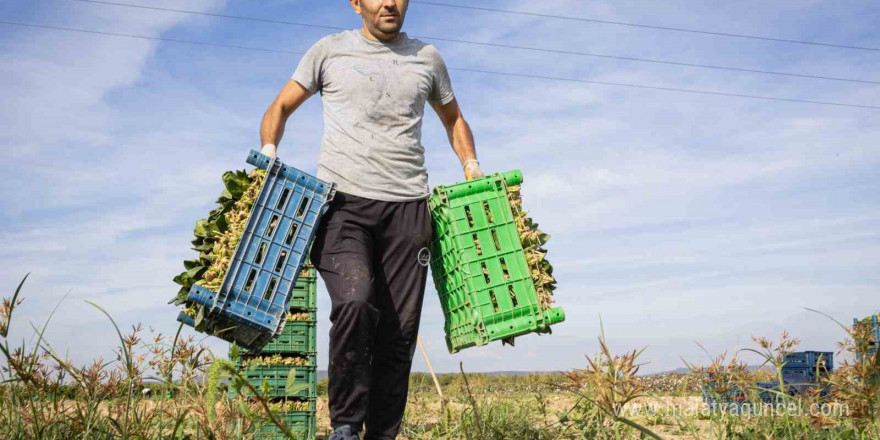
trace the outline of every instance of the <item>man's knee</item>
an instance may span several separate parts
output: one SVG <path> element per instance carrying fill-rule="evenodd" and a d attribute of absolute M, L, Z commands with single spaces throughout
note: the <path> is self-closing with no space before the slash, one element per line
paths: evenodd
<path fill-rule="evenodd" d="M 378 308 L 370 302 L 368 297 L 364 295 L 354 295 L 350 298 L 333 304 L 333 308 L 336 313 L 331 313 L 338 319 L 350 319 L 369 318 L 373 320 L 378 320 L 379 314 Z"/>

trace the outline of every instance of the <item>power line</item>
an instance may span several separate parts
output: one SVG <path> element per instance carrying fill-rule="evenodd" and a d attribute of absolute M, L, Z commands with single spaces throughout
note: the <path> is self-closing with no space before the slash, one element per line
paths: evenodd
<path fill-rule="evenodd" d="M 348 28 L 324 25 L 318 25 L 306 23 L 260 18 L 212 13 L 197 11 L 167 8 L 132 4 L 95 0 L 71 0 L 86 3 L 90 3 L 117 6 L 150 10 L 191 14 L 211 17 L 233 19 L 280 24 L 326 29 L 335 30 L 347 30 Z"/>
<path fill-rule="evenodd" d="M 870 51 L 880 51 L 880 48 L 849 45 L 779 38 L 744 34 L 727 33 L 684 28 L 623 22 L 558 15 L 499 9 L 465 5 L 457 5 L 417 0 L 413 0 L 409 3 L 415 3 L 443 7 L 484 11 L 545 18 L 594 23 L 659 30 L 738 38 L 797 44 L 829 47 Z"/>
<path fill-rule="evenodd" d="M 300 52 L 253 47 L 232 45 L 203 42 L 187 40 L 173 39 L 161 37 L 154 37 L 138 35 L 117 33 L 80 29 L 55 26 L 41 25 L 4 21 L 0 21 L 0 24 L 47 29 L 94 34 L 99 35 L 119 37 L 125 37 L 139 39 L 189 44 L 207 46 L 259 51 L 266 52 L 272 52 L 294 54 L 302 55 L 305 52 Z"/>
<path fill-rule="evenodd" d="M 857 83 L 880 85 L 880 81 L 876 81 L 793 73 L 734 67 L 672 61 L 592 53 L 577 51 L 562 50 L 497 43 L 493 43 L 429 36 L 413 36 L 417 38 L 455 43 L 540 52 L 639 62 L 687 67 L 691 67 L 740 72 L 782 76 L 813 79 Z M 222 18 L 308 27 L 336 30 L 347 30 L 348 28 L 339 27 L 243 16 L 210 13 L 198 11 L 175 9 L 96 0 L 71 0 L 74 1 L 159 11 L 171 12 Z"/>
<path fill-rule="evenodd" d="M 568 82 L 654 90 L 705 95 L 721 96 L 798 103 L 857 108 L 880 110 L 880 106 L 874 106 L 822 101 L 795 99 L 765 96 L 677 88 L 626 83 L 621 83 L 589 80 L 573 78 L 516 73 L 452 67 L 448 67 L 449 70 L 514 77 Z M 104 36 L 122 37 L 218 47 L 291 54 L 304 54 L 300 52 L 233 45 L 219 44 L 188 40 L 183 40 L 99 31 L 53 26 L 4 21 L 0 21 L 0 24 L 36 28 L 93 34 Z"/>
<path fill-rule="evenodd" d="M 560 77 L 515 73 L 490 71 L 474 69 L 458 68 L 448 68 L 451 70 L 500 75 L 528 78 L 572 82 L 590 84 L 614 86 L 634 88 L 656 90 L 708 95 L 777 101 L 850 107 L 880 110 L 880 106 L 873 106 L 841 103 L 821 101 L 794 99 L 743 94 L 676 88 L 625 83 L 620 83 L 599 81 Z"/>
<path fill-rule="evenodd" d="M 880 81 L 862 80 L 858 79 L 812 75 L 743 68 L 671 61 L 602 54 L 589 53 L 585 52 L 550 49 L 511 45 L 496 43 L 474 42 L 470 41 L 435 37 L 418 37 L 420 38 L 443 41 L 467 44 L 474 44 L 505 48 L 545 52 L 550 53 L 573 55 L 611 59 L 670 65 L 688 67 L 693 67 L 720 70 L 743 72 L 803 78 L 847 82 L 871 84 L 880 84 Z"/>

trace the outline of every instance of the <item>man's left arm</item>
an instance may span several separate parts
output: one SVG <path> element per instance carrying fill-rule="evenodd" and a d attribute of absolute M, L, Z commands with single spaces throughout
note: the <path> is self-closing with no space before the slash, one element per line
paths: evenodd
<path fill-rule="evenodd" d="M 466 180 L 472 180 L 485 176 L 480 169 L 476 156 L 473 135 L 469 127 L 462 114 L 456 99 L 454 98 L 444 105 L 439 102 L 431 102 L 432 107 L 445 127 L 450 144 L 461 162 Z"/>

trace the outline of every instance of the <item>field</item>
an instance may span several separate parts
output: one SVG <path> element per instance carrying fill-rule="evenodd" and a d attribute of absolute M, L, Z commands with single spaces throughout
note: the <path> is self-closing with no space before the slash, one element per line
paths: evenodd
<path fill-rule="evenodd" d="M 600 353 L 589 355 L 584 368 L 565 372 L 516 376 L 495 376 L 462 372 L 439 375 L 442 399 L 430 376 L 420 373 L 411 375 L 409 401 L 399 439 L 533 440 L 554 439 L 880 439 L 880 363 L 876 356 L 854 356 L 866 353 L 871 334 L 861 328 L 844 328 L 840 351 L 846 358 L 825 381 L 831 391 L 827 397 L 816 392 L 790 397 L 781 390 L 767 390 L 778 399 L 776 405 L 762 405 L 754 383 L 778 378 L 783 356 L 797 347 L 798 341 L 785 333 L 776 341 L 756 337 L 748 350 L 765 356 L 767 369 L 751 370 L 734 355 L 719 355 L 706 367 L 692 366 L 689 374 L 639 376 L 639 350 L 616 355 L 608 350 L 603 336 L 599 336 Z M 257 394 L 229 362 L 218 358 L 188 336 L 154 334 L 138 326 L 125 332 L 117 327 L 117 359 L 98 359 L 87 365 L 75 365 L 42 338 L 44 326 L 34 328 L 33 342 L 18 346 L 11 345 L 25 336 L 7 334 L 16 310 L 23 302 L 23 282 L 0 306 L 0 351 L 3 368 L 0 377 L 0 439 L 248 439 L 258 424 L 280 424 L 277 402 L 240 397 L 246 388 Z M 734 385 L 745 392 L 745 400 L 731 405 L 719 405 L 712 410 L 702 402 L 701 389 L 705 384 L 721 402 Z M 318 438 L 326 438 L 328 426 L 325 380 L 319 384 L 318 413 Z M 114 326 L 112 317 L 94 304 Z"/>

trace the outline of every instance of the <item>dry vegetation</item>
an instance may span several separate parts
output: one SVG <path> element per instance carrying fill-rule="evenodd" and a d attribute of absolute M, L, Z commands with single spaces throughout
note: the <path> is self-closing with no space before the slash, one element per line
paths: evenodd
<path fill-rule="evenodd" d="M 871 335 L 865 328 L 846 328 L 839 352 L 847 357 L 826 380 L 832 392 L 826 398 L 816 392 L 796 397 L 771 390 L 788 411 L 772 414 L 767 407 L 758 407 L 760 400 L 756 382 L 772 380 L 775 372 L 749 370 L 736 356 L 719 355 L 707 366 L 692 366 L 691 374 L 639 376 L 641 349 L 616 355 L 600 336 L 600 352 L 588 358 L 586 368 L 563 373 L 520 376 L 494 376 L 460 373 L 439 376 L 445 399 L 439 398 L 428 375 L 415 374 L 411 377 L 410 398 L 400 439 L 534 440 L 567 439 L 880 439 L 880 362 L 876 356 L 865 356 Z M 191 338 L 161 335 L 135 327 L 127 335 L 117 329 L 119 341 L 116 358 L 75 366 L 41 337 L 45 326 L 36 330 L 35 344 L 11 347 L 8 330 L 16 308 L 22 305 L 21 286 L 0 304 L 0 356 L 3 363 L 0 390 L 0 439 L 249 439 L 256 424 L 280 424 L 277 411 L 290 409 L 288 405 L 263 399 L 245 400 L 242 394 L 259 395 L 227 361 L 217 359 Z M 757 337 L 753 351 L 762 354 L 770 367 L 778 369 L 780 359 L 798 343 L 785 334 L 776 342 Z M 721 401 L 734 385 L 744 392 L 744 399 L 727 408 L 738 412 L 711 410 L 701 402 L 700 391 L 711 375 L 711 388 Z M 319 438 L 325 438 L 328 425 L 326 397 L 318 398 Z M 837 410 L 831 414 L 810 413 L 818 405 Z M 761 413 L 743 412 L 746 403 L 760 409 Z M 141 392 L 146 386 L 153 390 L 151 397 Z M 108 325 L 116 326 L 108 314 Z M 96 305 L 96 312 L 107 314 Z"/>

